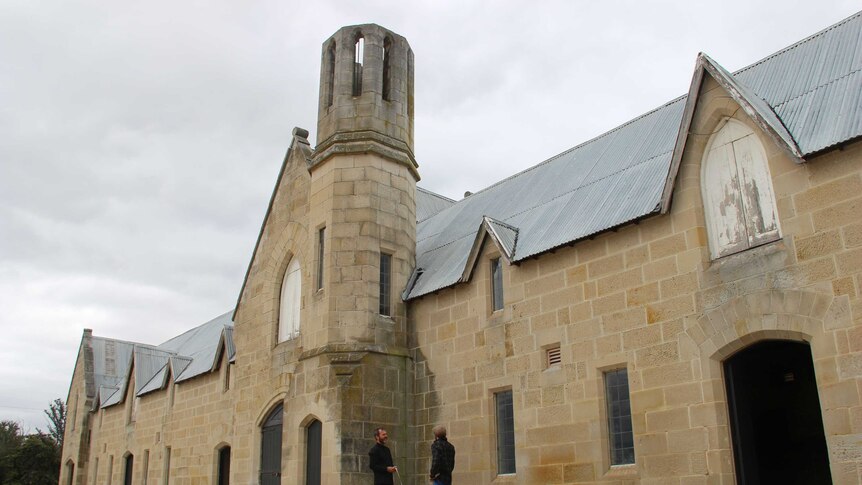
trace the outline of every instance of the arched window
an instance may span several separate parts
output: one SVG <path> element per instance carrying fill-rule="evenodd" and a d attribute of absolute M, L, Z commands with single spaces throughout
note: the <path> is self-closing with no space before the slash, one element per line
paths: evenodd
<path fill-rule="evenodd" d="M 361 33 L 357 33 L 355 38 L 354 55 L 353 89 L 352 93 L 354 97 L 362 94 L 362 78 L 364 58 L 364 38 Z"/>
<path fill-rule="evenodd" d="M 322 441 L 322 423 L 315 419 L 306 428 L 306 485 L 321 485 L 321 463 Z"/>
<path fill-rule="evenodd" d="M 325 94 L 326 98 L 326 106 L 329 107 L 333 105 L 334 91 L 335 67 L 335 57 L 336 55 L 335 44 L 333 41 L 327 49 L 327 65 L 327 74 L 326 90 Z"/>
<path fill-rule="evenodd" d="M 283 406 L 279 405 L 269 414 L 262 427 L 260 473 L 260 485 L 280 485 L 281 481 L 281 459 L 283 416 Z"/>
<path fill-rule="evenodd" d="M 281 342 L 299 336 L 300 326 L 301 286 L 301 270 L 298 258 L 294 257 L 289 264 L 284 276 L 282 284 L 280 303 L 278 341 Z"/>
<path fill-rule="evenodd" d="M 129 452 L 124 458 L 125 463 L 124 466 L 124 485 L 132 485 L 134 456 Z"/>
<path fill-rule="evenodd" d="M 775 240 L 780 237 L 776 205 L 765 150 L 756 135 L 749 127 L 738 121 L 728 119 L 709 141 L 703 160 L 701 183 L 704 207 L 712 257 L 717 258 L 731 254 Z"/>
<path fill-rule="evenodd" d="M 383 100 L 390 101 L 391 78 L 391 70 L 390 66 L 391 60 L 391 40 L 388 36 L 384 39 L 383 50 L 383 65 L 382 96 Z"/>

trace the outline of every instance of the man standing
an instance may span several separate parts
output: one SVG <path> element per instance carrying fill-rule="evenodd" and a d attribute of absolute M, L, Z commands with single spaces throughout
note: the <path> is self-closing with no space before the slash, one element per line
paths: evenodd
<path fill-rule="evenodd" d="M 453 445 L 449 443 L 446 436 L 447 432 L 446 427 L 439 425 L 433 428 L 435 439 L 431 446 L 431 454 L 432 458 L 430 472 L 430 476 L 434 485 L 452 485 L 452 473 L 455 463 L 455 449 Z"/>
<path fill-rule="evenodd" d="M 376 443 L 369 451 L 370 460 L 369 465 L 374 474 L 374 485 L 394 485 L 394 481 L 392 475 L 397 472 L 397 467 L 395 467 L 390 450 L 384 445 L 388 439 L 388 434 L 386 430 L 382 428 L 376 428 L 374 436 Z"/>

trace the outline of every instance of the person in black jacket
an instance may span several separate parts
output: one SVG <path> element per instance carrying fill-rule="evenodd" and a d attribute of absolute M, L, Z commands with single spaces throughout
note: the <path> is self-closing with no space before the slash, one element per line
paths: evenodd
<path fill-rule="evenodd" d="M 376 443 L 370 450 L 368 454 L 370 458 L 369 465 L 374 474 L 374 485 L 394 485 L 393 474 L 397 472 L 397 467 L 395 467 L 390 450 L 384 445 L 388 439 L 388 434 L 386 430 L 382 428 L 377 428 L 374 435 Z"/>
<path fill-rule="evenodd" d="M 449 443 L 446 436 L 447 432 L 446 427 L 439 425 L 433 428 L 435 439 L 431 446 L 431 460 L 430 477 L 434 485 L 452 485 L 452 473 L 455 463 L 455 449 L 453 445 Z"/>

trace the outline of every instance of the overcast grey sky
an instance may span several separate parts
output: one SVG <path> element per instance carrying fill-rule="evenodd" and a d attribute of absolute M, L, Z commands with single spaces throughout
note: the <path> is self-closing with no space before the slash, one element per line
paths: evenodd
<path fill-rule="evenodd" d="M 47 427 L 41 411 L 57 396 L 65 400 L 83 327 L 98 335 L 157 344 L 230 309 L 234 304 L 293 126 L 309 129 L 314 143 L 321 43 L 341 26 L 373 21 L 407 37 L 416 55 L 416 153 L 424 187 L 459 200 L 465 190 L 475 191 L 604 132 L 687 92 L 697 52 L 704 51 L 729 70 L 739 69 L 852 14 L 859 6 L 857 1 L 733 0 L 720 2 L 452 1 L 415 2 L 175 1 L 121 2 L 3 0 L 0 4 L 0 326 L 0 419 L 15 419 L 31 430 Z"/>

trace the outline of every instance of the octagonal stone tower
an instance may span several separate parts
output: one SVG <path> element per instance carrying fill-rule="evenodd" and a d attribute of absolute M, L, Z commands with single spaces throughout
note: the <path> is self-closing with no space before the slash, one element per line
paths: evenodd
<path fill-rule="evenodd" d="M 368 479 L 367 450 L 371 447 L 374 428 L 385 427 L 390 431 L 390 448 L 400 464 L 409 464 L 401 471 L 409 476 L 413 445 L 407 429 L 411 420 L 409 402 L 412 366 L 407 350 L 407 309 L 400 296 L 415 263 L 416 229 L 416 183 L 419 177 L 413 151 L 413 54 L 405 38 L 374 24 L 343 27 L 323 44 L 318 123 L 318 144 L 307 163 L 310 178 L 309 243 L 315 246 L 309 253 L 315 255 L 313 277 L 315 286 L 309 299 L 310 325 L 303 324 L 303 359 L 321 372 L 326 368 L 328 395 L 336 397 L 329 407 L 339 450 L 336 466 L 340 484 L 366 483 Z"/>

